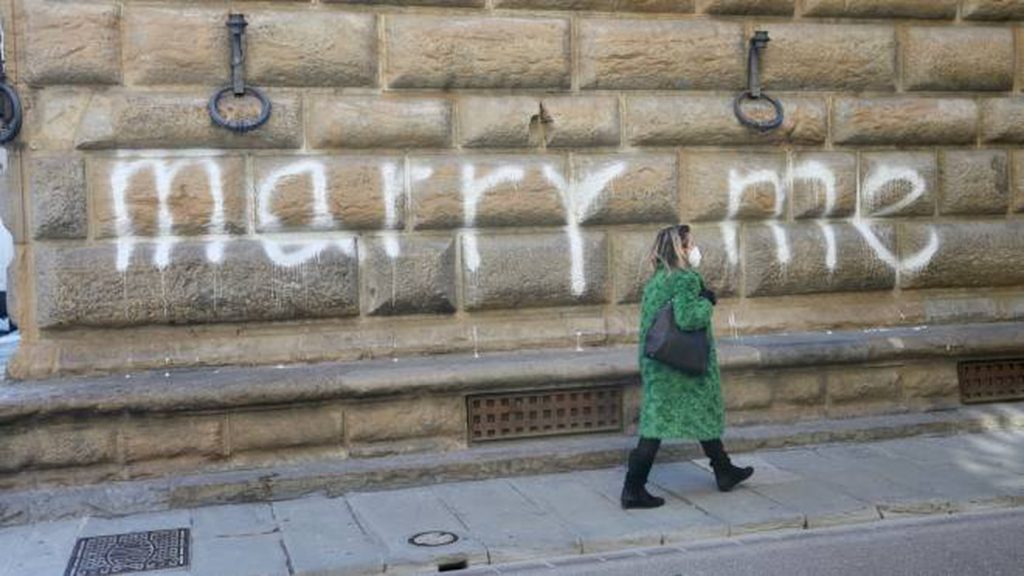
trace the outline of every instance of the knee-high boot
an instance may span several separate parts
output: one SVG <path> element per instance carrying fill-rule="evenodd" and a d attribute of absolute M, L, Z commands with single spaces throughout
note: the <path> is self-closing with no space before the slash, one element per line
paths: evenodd
<path fill-rule="evenodd" d="M 621 498 L 621 504 L 623 508 L 654 508 L 664 504 L 664 499 L 654 496 L 647 492 L 645 486 L 657 452 L 660 445 L 661 439 L 641 438 L 636 449 L 630 452 L 627 472 Z"/>
<path fill-rule="evenodd" d="M 726 492 L 731 490 L 736 486 L 753 475 L 754 471 L 753 467 L 737 467 L 733 465 L 720 439 L 706 441 L 700 441 L 701 446 L 706 456 L 710 459 L 710 463 L 715 475 L 716 483 L 720 491 Z"/>

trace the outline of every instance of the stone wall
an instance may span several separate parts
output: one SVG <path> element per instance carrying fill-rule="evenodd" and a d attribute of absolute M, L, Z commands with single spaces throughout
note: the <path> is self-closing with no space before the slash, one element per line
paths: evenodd
<path fill-rule="evenodd" d="M 724 297 L 717 314 L 721 334 L 1020 319 L 1024 307 L 1024 101 L 1019 94 L 1024 61 L 1018 49 L 1024 0 L 362 0 L 247 2 L 5 0 L 10 71 L 26 103 L 26 126 L 12 153 L 6 221 L 17 239 L 14 309 L 25 341 L 10 370 L 16 377 L 199 364 L 274 363 L 441 352 L 620 343 L 635 339 L 636 307 L 645 251 L 658 226 L 682 221 L 695 223 L 709 283 Z M 212 126 L 205 109 L 208 95 L 228 81 L 228 9 L 247 14 L 247 82 L 266 89 L 275 106 L 269 124 L 244 136 Z M 732 114 L 732 96 L 745 86 L 746 40 L 762 28 L 772 36 L 762 63 L 764 85 L 786 107 L 786 122 L 765 135 L 741 127 Z"/>

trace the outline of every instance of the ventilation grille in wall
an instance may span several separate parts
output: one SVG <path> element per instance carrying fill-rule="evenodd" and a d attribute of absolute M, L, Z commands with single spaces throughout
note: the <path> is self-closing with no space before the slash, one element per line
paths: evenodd
<path fill-rule="evenodd" d="M 960 362 L 958 366 L 961 399 L 963 403 L 975 403 L 992 402 L 1024 399 L 1024 358 L 1017 359 Z"/>
<path fill-rule="evenodd" d="M 622 430 L 622 389 L 617 387 L 551 390 L 497 394 L 474 395 L 467 397 L 469 436 L 471 441 L 476 442 L 583 433 L 618 431 Z"/>

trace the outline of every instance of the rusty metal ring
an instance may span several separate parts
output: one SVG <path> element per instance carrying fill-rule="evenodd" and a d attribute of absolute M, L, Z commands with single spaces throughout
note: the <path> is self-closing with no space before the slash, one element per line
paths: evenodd
<path fill-rule="evenodd" d="M 772 130 L 781 126 L 784 120 L 784 109 L 780 102 L 768 95 L 763 93 L 759 96 L 754 96 L 749 89 L 739 94 L 734 101 L 734 112 L 739 121 L 746 126 L 765 132 Z M 775 117 L 768 121 L 758 121 L 751 118 L 744 113 L 742 109 L 742 104 L 746 99 L 753 100 L 767 100 L 773 107 L 775 111 Z"/>
<path fill-rule="evenodd" d="M 0 97 L 7 100 L 9 107 L 3 107 L 10 110 L 10 119 L 2 118 L 4 124 L 0 129 L 0 145 L 13 141 L 17 136 L 22 125 L 23 111 L 20 99 L 16 91 L 9 85 L 5 83 L 0 83 Z"/>
<path fill-rule="evenodd" d="M 209 113 L 213 122 L 219 126 L 238 133 L 244 133 L 255 129 L 266 123 L 270 117 L 272 108 L 271 102 L 259 89 L 245 86 L 243 94 L 254 97 L 261 102 L 261 113 L 254 119 L 229 121 L 220 114 L 219 107 L 220 100 L 227 94 L 233 94 L 233 86 L 228 86 L 216 92 L 211 98 L 208 105 Z"/>

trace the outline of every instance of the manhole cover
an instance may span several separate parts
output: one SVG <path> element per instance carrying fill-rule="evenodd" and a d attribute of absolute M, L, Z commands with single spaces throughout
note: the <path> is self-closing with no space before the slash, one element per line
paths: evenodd
<path fill-rule="evenodd" d="M 417 534 L 409 538 L 408 542 L 414 546 L 427 547 L 437 547 L 449 545 L 458 541 L 459 537 L 453 533 L 445 531 L 425 531 Z"/>
<path fill-rule="evenodd" d="M 103 576 L 143 572 L 185 567 L 190 565 L 190 530 L 185 528 L 89 537 L 78 539 L 65 572 L 65 576 Z"/>

